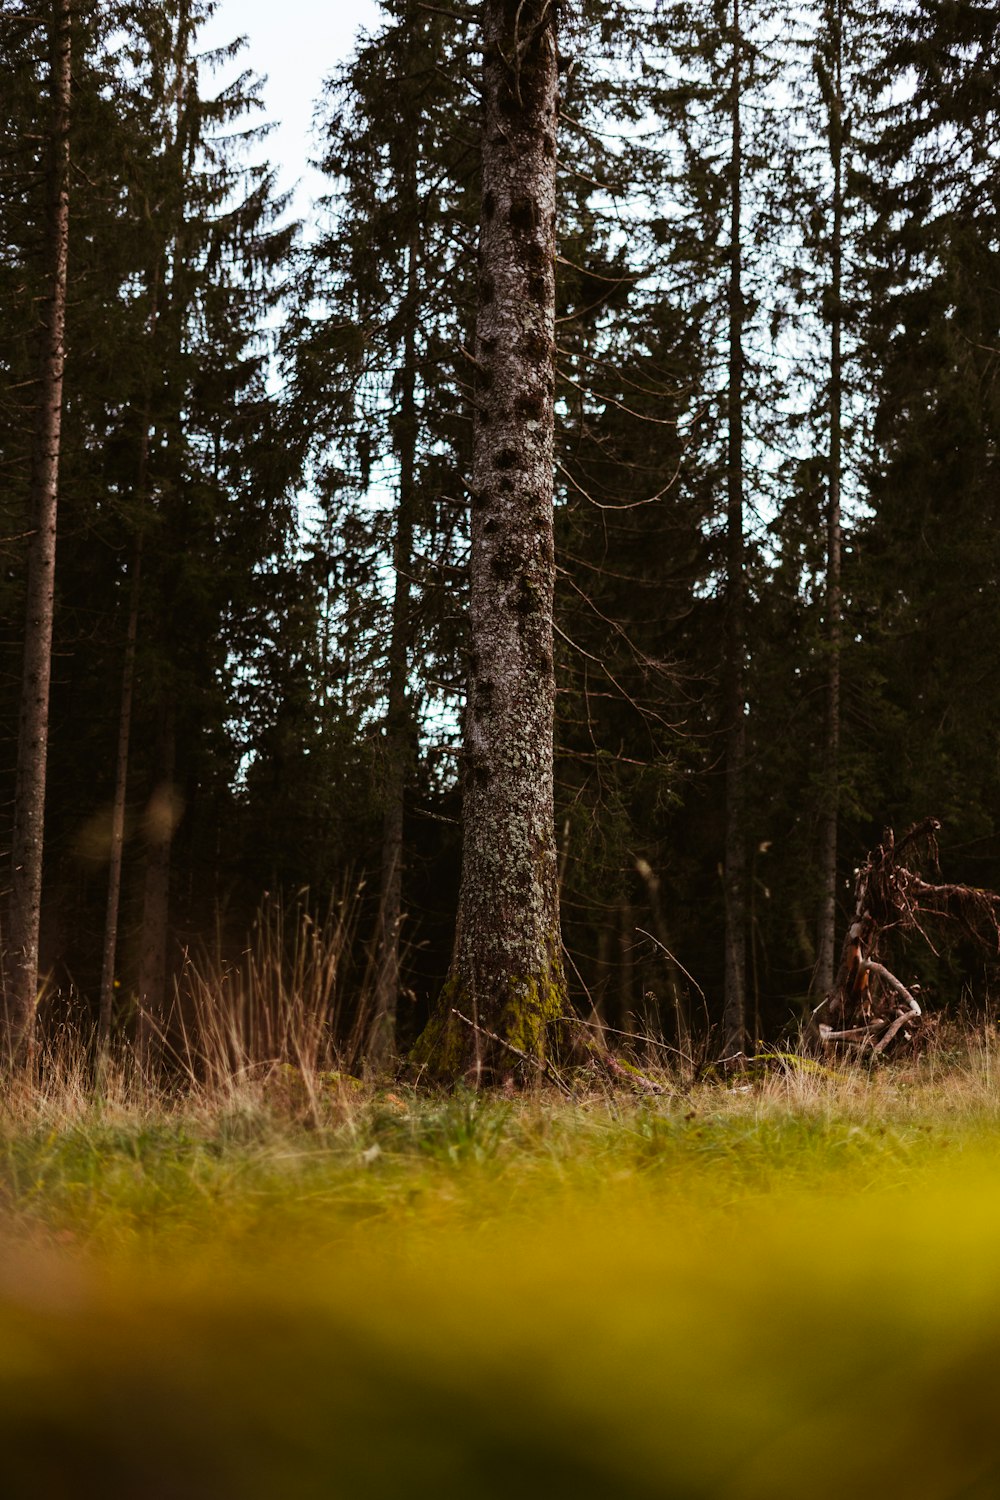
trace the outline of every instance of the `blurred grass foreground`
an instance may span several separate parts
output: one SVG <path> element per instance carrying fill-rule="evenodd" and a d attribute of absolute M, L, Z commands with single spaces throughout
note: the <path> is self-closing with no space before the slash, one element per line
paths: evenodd
<path fill-rule="evenodd" d="M 286 1072 L 225 1098 L 157 1101 L 111 1080 L 100 1101 L 75 1091 L 8 1099 L 0 1130 L 0 1189 L 4 1203 L 0 1281 L 0 1492 L 9 1497 L 555 1497 L 997 1496 L 1000 1492 L 1000 1125 L 992 1041 L 955 1058 L 936 1055 L 906 1069 L 789 1071 L 735 1084 L 703 1084 L 649 1101 L 601 1093 L 508 1100 L 367 1090 L 333 1078 L 304 1108 Z"/>

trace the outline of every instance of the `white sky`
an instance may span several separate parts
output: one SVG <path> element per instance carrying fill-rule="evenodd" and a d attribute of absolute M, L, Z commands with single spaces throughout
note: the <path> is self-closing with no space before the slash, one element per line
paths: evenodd
<path fill-rule="evenodd" d="M 317 178 L 309 182 L 307 163 L 313 149 L 310 140 L 312 114 L 324 79 L 350 52 L 358 27 L 372 28 L 382 14 L 376 0 L 219 0 L 217 12 L 199 33 L 202 48 L 221 46 L 244 34 L 249 39 L 236 64 L 217 75 L 220 85 L 245 67 L 266 78 L 264 94 L 267 105 L 267 118 L 279 124 L 266 143 L 265 152 L 279 171 L 278 187 L 285 191 L 304 178 L 297 208 L 300 214 L 306 210 L 309 198 L 322 188 Z"/>

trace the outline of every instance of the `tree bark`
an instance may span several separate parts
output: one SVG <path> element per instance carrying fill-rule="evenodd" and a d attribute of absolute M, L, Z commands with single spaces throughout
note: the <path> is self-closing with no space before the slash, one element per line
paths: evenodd
<path fill-rule="evenodd" d="M 39 983 L 39 941 L 54 600 L 59 469 L 65 357 L 65 325 L 69 233 L 69 144 L 72 47 L 70 0 L 54 0 L 51 10 L 50 84 L 52 99 L 48 203 L 46 229 L 47 292 L 44 307 L 36 421 L 32 455 L 31 500 L 32 530 L 28 556 L 25 639 L 12 842 L 12 889 L 9 928 L 9 971 L 5 999 L 5 1046 L 12 1056 L 28 1041 L 34 1022 Z"/>
<path fill-rule="evenodd" d="M 822 995 L 832 991 L 834 980 L 840 759 L 840 680 L 842 637 L 841 551 L 842 397 L 842 253 L 844 206 L 843 161 L 843 59 L 842 0 L 831 0 L 828 17 L 832 43 L 829 112 L 829 130 L 833 183 L 830 303 L 830 463 L 827 526 L 826 604 L 825 626 L 827 661 L 820 863 L 822 886 L 815 985 L 816 992 Z"/>
<path fill-rule="evenodd" d="M 725 945 L 723 1056 L 731 1056 L 743 1050 L 746 1037 L 746 883 L 745 778 L 746 754 L 745 607 L 743 345 L 744 303 L 742 287 L 742 186 L 743 164 L 741 104 L 742 74 L 742 42 L 740 0 L 732 0 L 731 195 L 730 213 L 728 446 L 727 457 L 727 576 L 723 710 L 726 727 L 726 822 L 724 872 L 725 914 Z"/>
<path fill-rule="evenodd" d="M 566 1011 L 566 986 L 562 967 L 553 793 L 554 662 L 552 617 L 554 581 L 553 496 L 557 57 L 554 6 L 547 0 L 485 0 L 483 8 L 484 105 L 470 573 L 469 681 L 465 716 L 463 865 L 452 969 L 436 1014 L 416 1049 L 416 1058 L 445 1075 L 517 1072 L 516 1053 L 540 1060 L 550 1047 L 552 1026 Z M 457 1022 L 454 1010 L 474 1024 Z"/>

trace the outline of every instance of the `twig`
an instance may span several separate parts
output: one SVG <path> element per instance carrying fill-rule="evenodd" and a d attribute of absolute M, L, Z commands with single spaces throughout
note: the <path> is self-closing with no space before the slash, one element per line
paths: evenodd
<path fill-rule="evenodd" d="M 548 1061 L 531 1056 L 498 1035 L 479 1025 L 453 1007 L 450 1012 L 477 1033 L 487 1038 L 515 1056 L 539 1070 L 568 1097 L 572 1098 L 572 1091 Z"/>
<path fill-rule="evenodd" d="M 427 3 L 422 0 L 417 0 L 417 8 L 430 13 L 437 14 L 469 24 L 477 20 L 476 13 L 461 11 Z"/>
<path fill-rule="evenodd" d="M 668 948 L 656 937 L 644 929 L 636 927 L 636 931 L 647 937 L 658 946 L 697 990 L 703 1001 L 705 1000 L 705 995 L 699 984 Z"/>
<path fill-rule="evenodd" d="M 597 1052 L 598 1059 L 606 1069 L 615 1076 L 623 1079 L 641 1088 L 648 1093 L 660 1096 L 668 1095 L 674 1091 L 621 1064 L 612 1053 L 606 1050 Z"/>

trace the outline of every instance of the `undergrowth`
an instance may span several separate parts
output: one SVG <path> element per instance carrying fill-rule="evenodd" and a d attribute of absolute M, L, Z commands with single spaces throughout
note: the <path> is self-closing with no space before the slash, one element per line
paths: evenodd
<path fill-rule="evenodd" d="M 344 1069 L 285 1062 L 151 1082 L 122 1054 L 106 1060 L 97 1089 L 85 1050 L 67 1045 L 42 1084 L 8 1079 L 0 1113 L 0 1434 L 10 1495 L 376 1496 L 615 1496 L 994 1495 L 1000 1481 L 991 1399 L 1000 1352 L 1000 1129 L 994 1037 L 967 1033 L 908 1063 L 864 1068 L 771 1058 L 748 1074 L 698 1082 L 663 1071 L 614 1088 L 597 1072 L 566 1073 L 559 1089 L 489 1094 L 352 1078 Z"/>

